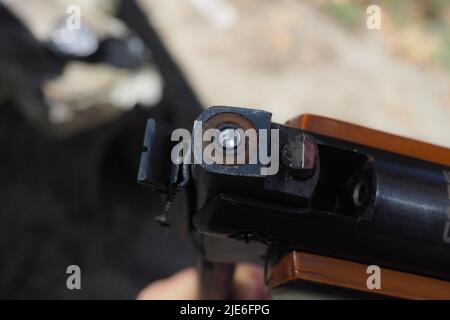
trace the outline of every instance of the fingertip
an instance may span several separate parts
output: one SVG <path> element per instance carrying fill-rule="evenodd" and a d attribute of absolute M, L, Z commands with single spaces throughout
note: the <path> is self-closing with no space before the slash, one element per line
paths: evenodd
<path fill-rule="evenodd" d="M 194 268 L 190 268 L 183 270 L 168 278 L 154 282 L 142 290 L 137 297 L 138 300 L 193 300 L 198 299 L 198 279 L 197 274 Z"/>
<path fill-rule="evenodd" d="M 264 300 L 269 299 L 265 289 L 264 282 L 264 273 L 261 267 L 250 264 L 242 264 L 237 266 L 235 274 L 235 295 L 236 299 L 245 300 Z"/>

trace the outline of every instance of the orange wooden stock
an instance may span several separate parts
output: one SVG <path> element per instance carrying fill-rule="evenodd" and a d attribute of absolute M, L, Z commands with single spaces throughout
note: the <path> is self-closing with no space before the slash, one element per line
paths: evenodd
<path fill-rule="evenodd" d="M 292 120 L 286 123 L 293 127 L 299 128 L 306 131 L 347 141 L 399 154 L 448 166 L 450 166 L 450 149 L 398 136 L 352 124 L 319 116 L 306 114 Z"/>
<path fill-rule="evenodd" d="M 355 262 L 296 251 L 292 251 L 281 259 L 275 266 L 270 269 L 266 280 L 269 290 L 273 288 L 287 284 L 294 281 L 309 281 L 317 283 L 335 286 L 367 292 L 408 299 L 450 299 L 450 283 L 445 281 L 389 269 L 381 268 L 381 288 L 371 290 L 367 287 L 366 280 L 371 275 L 367 273 L 367 269 L 368 265 Z"/>

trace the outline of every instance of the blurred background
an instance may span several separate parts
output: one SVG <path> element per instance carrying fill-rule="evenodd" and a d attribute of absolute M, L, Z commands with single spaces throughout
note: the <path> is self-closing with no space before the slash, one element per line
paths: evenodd
<path fill-rule="evenodd" d="M 213 105 L 243 106 L 271 111 L 277 123 L 303 113 L 314 113 L 449 147 L 450 139 L 450 2 L 443 0 L 408 1 L 404 0 L 368 1 L 344 0 L 201 0 L 169 1 L 143 0 L 34 0 L 1 0 L 0 5 L 0 274 L 0 298 L 109 298 L 120 299 L 133 298 L 146 284 L 194 263 L 194 252 L 188 239 L 179 239 L 153 222 L 163 205 L 162 199 L 135 183 L 146 118 L 155 117 L 180 127 L 190 128 L 194 119 L 203 108 Z M 79 264 L 82 272 L 82 290 L 67 290 L 66 267 Z M 367 26 L 369 5 L 380 7 L 381 28 L 370 30 Z"/>

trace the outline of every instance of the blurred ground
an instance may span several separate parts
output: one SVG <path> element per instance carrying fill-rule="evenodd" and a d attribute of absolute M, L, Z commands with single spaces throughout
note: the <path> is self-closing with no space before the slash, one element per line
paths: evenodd
<path fill-rule="evenodd" d="M 449 146 L 450 103 L 449 48 L 448 43 L 450 8 L 444 1 L 391 1 L 382 7 L 382 29 L 370 31 L 365 27 L 367 1 L 308 1 L 288 0 L 268 1 L 246 0 L 209 0 L 171 1 L 139 0 L 152 19 L 205 105 L 230 105 L 256 107 L 271 111 L 275 121 L 283 122 L 295 115 L 308 112 L 328 116 L 443 145 Z"/>

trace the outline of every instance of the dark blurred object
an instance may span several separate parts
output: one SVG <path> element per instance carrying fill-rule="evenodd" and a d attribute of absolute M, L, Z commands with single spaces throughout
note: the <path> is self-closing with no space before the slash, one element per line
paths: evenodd
<path fill-rule="evenodd" d="M 0 47 L 0 68 L 2 71 L 0 74 L 0 99 L 9 98 L 28 120 L 34 125 L 41 126 L 42 120 L 47 111 L 44 103 L 34 103 L 34 101 L 42 101 L 39 89 L 43 81 L 49 78 L 53 77 L 62 72 L 63 65 L 56 60 L 53 60 L 47 53 L 44 45 L 38 42 L 26 28 L 5 6 L 0 4 L 0 32 L 2 36 L 2 44 Z M 33 108 L 24 107 L 28 104 L 32 104 Z"/>
<path fill-rule="evenodd" d="M 189 242 L 174 239 L 154 225 L 154 216 L 163 208 L 160 198 L 137 186 L 135 180 L 146 119 L 151 116 L 183 126 L 192 122 L 201 110 L 200 104 L 156 34 L 134 1 L 119 2 L 119 14 L 127 25 L 132 18 L 131 29 L 142 38 L 164 80 L 164 89 L 161 101 L 150 109 L 138 106 L 107 121 L 99 122 L 81 131 L 75 131 L 63 137 L 49 134 L 48 109 L 42 90 L 43 81 L 59 76 L 68 60 L 58 59 L 25 28 L 4 6 L 0 4 L 0 31 L 3 41 L 0 51 L 0 102 L 0 152 L 2 156 L 0 174 L 2 178 L 0 185 L 0 256 L 3 262 L 0 266 L 0 298 L 132 298 L 149 282 L 172 273 L 185 266 L 192 264 L 192 253 Z M 82 271 L 81 290 L 70 291 L 66 287 L 66 267 L 72 264 L 80 265 Z M 110 42 L 108 48 L 113 56 L 124 47 L 122 43 Z"/>

